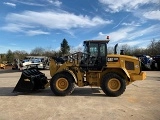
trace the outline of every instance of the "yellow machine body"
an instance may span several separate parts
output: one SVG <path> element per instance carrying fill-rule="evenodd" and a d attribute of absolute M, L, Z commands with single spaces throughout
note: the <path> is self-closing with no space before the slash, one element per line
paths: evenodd
<path fill-rule="evenodd" d="M 104 66 L 103 70 L 99 71 L 92 71 L 82 72 L 81 67 L 80 69 L 79 62 L 77 65 L 77 61 L 68 61 L 61 65 L 62 64 L 57 64 L 53 58 L 50 62 L 50 74 L 52 78 L 56 73 L 57 73 L 65 71 L 66 72 L 70 73 L 73 77 L 75 81 L 76 85 L 80 87 L 85 86 L 85 82 L 83 81 L 87 81 L 89 84 L 87 85 L 94 86 L 100 86 L 101 80 L 103 76 L 104 75 L 110 72 L 114 72 L 119 74 L 124 77 L 127 84 L 127 85 L 137 80 L 144 80 L 146 77 L 146 73 L 141 71 L 140 68 L 140 62 L 138 58 L 124 55 L 120 55 L 110 54 L 112 55 L 107 55 L 107 59 L 106 66 Z"/>

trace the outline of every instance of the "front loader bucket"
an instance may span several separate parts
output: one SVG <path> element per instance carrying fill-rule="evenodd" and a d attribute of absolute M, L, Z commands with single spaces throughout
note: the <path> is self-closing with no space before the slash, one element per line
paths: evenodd
<path fill-rule="evenodd" d="M 31 92 L 35 90 L 42 89 L 44 89 L 46 84 L 48 83 L 47 78 L 48 77 L 44 76 L 46 75 L 36 69 L 25 69 L 27 70 L 23 70 L 20 78 L 18 82 L 13 91 L 14 92 Z"/>

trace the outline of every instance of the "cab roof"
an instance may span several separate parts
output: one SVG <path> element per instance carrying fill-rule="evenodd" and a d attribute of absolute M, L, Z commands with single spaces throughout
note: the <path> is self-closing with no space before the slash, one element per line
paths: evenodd
<path fill-rule="evenodd" d="M 84 44 L 89 43 L 108 43 L 110 41 L 108 40 L 86 40 L 85 39 Z"/>

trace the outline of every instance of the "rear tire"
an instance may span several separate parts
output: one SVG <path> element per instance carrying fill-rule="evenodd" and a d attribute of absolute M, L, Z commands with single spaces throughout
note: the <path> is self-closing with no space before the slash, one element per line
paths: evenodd
<path fill-rule="evenodd" d="M 124 90 L 125 92 L 126 87 L 126 83 L 124 79 L 125 78 L 123 78 L 119 75 L 115 73 L 107 73 L 102 79 L 101 84 L 101 88 L 103 91 L 107 96 L 116 97 L 122 94 L 123 94 Z"/>
<path fill-rule="evenodd" d="M 50 86 L 53 93 L 58 96 L 65 96 L 71 94 L 73 91 L 75 86 L 73 77 L 71 75 L 63 73 L 59 73 L 54 76 L 52 78 L 50 82 Z"/>

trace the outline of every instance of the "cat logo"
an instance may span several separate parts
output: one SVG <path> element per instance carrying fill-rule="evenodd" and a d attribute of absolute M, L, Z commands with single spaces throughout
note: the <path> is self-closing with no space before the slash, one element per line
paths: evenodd
<path fill-rule="evenodd" d="M 115 57 L 108 57 L 107 60 L 107 62 L 118 62 L 119 58 Z"/>

